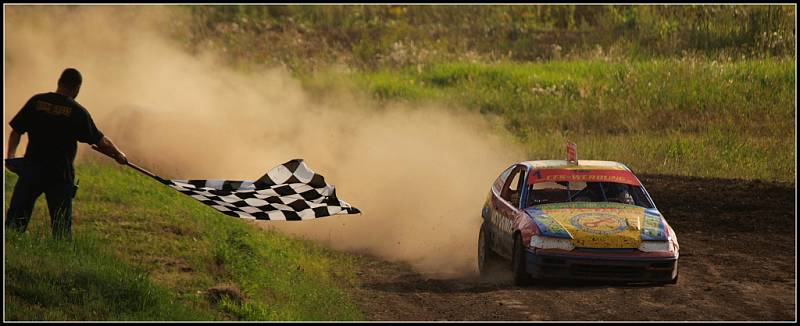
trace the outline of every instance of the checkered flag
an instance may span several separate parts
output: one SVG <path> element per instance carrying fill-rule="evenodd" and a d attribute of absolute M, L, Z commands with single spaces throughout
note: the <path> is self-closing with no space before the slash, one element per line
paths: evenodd
<path fill-rule="evenodd" d="M 273 168 L 263 176 L 255 181 L 205 180 L 168 180 L 157 178 L 163 183 L 201 202 L 230 216 L 258 220 L 286 220 L 290 221 L 305 220 L 339 214 L 356 214 L 361 212 L 336 196 L 334 186 L 326 184 L 323 176 L 314 172 L 300 159 L 295 159 Z"/>

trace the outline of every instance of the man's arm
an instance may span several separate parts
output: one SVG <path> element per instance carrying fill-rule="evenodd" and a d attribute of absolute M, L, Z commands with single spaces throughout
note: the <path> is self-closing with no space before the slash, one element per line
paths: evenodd
<path fill-rule="evenodd" d="M 113 158 L 120 164 L 127 164 L 127 159 L 126 155 L 117 148 L 110 139 L 105 136 L 103 136 L 97 144 L 91 146 L 96 150 L 104 154 Z"/>
<path fill-rule="evenodd" d="M 7 155 L 6 158 L 15 158 L 18 145 L 21 137 L 21 133 L 18 133 L 12 129 L 12 130 L 9 136 L 8 145 Z"/>

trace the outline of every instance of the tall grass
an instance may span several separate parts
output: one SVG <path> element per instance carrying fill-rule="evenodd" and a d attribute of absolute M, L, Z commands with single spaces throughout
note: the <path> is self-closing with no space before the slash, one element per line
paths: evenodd
<path fill-rule="evenodd" d="M 364 318 L 342 288 L 355 283 L 353 258 L 326 250 L 319 246 L 254 227 L 247 222 L 226 216 L 132 170 L 114 165 L 99 164 L 90 160 L 77 165 L 76 170 L 81 186 L 74 204 L 73 232 L 76 240 L 74 244 L 49 244 L 49 220 L 43 198 L 38 201 L 29 229 L 23 236 L 6 236 L 6 288 L 6 313 L 11 319 L 42 320 L 355 320 Z M 16 176 L 6 171 L 6 203 L 10 199 Z M 212 289 L 221 286 L 233 288 L 234 293 L 218 298 L 212 297 Z"/>
<path fill-rule="evenodd" d="M 362 86 L 378 98 L 393 99 L 436 100 L 468 107 L 485 114 L 500 116 L 505 127 L 527 147 L 531 157 L 562 158 L 566 139 L 578 141 L 582 157 L 623 161 L 644 172 L 787 181 L 794 180 L 795 130 L 795 62 L 791 60 L 764 59 L 721 61 L 688 58 L 632 61 L 581 60 L 518 64 L 453 63 L 432 65 L 425 69 L 389 69 L 352 74 Z"/>
<path fill-rule="evenodd" d="M 314 71 L 321 66 L 338 63 L 363 69 L 406 66 L 471 58 L 482 62 L 592 58 L 597 57 L 632 58 L 674 57 L 689 54 L 717 57 L 758 58 L 795 56 L 795 26 L 796 8 L 791 5 L 435 5 L 291 5 L 267 6 L 240 5 L 236 6 L 186 6 L 191 18 L 178 35 L 192 50 L 201 49 L 210 44 L 223 48 L 234 65 L 273 64 L 281 63 L 300 71 Z"/>

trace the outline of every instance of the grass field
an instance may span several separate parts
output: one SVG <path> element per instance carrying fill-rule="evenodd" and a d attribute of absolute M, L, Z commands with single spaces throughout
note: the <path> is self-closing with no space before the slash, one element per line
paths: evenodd
<path fill-rule="evenodd" d="M 417 102 L 431 101 L 470 108 L 500 123 L 516 137 L 532 159 L 562 159 L 566 140 L 578 142 L 580 158 L 622 161 L 638 172 L 717 177 L 790 181 L 795 179 L 795 62 L 791 60 L 761 59 L 720 62 L 686 58 L 636 61 L 609 61 L 597 60 L 553 61 L 538 63 L 501 63 L 493 64 L 462 62 L 364 72 L 318 78 L 307 83 L 317 90 L 345 83 L 364 90 L 378 99 Z"/>
<path fill-rule="evenodd" d="M 87 162 L 76 167 L 81 187 L 74 205 L 73 243 L 50 240 L 49 219 L 43 197 L 38 202 L 27 233 L 7 232 L 5 243 L 5 315 L 7 320 L 358 320 L 363 317 L 341 288 L 355 282 L 353 259 L 310 243 L 253 227 L 244 221 L 225 216 L 130 169 L 112 165 Z M 6 202 L 8 204 L 17 176 L 6 171 Z"/>
<path fill-rule="evenodd" d="M 211 47 L 224 50 L 226 59 L 234 66 L 271 65 L 281 64 L 300 71 L 312 71 L 334 62 L 358 69 L 376 69 L 471 59 L 482 62 L 509 61 L 521 62 L 592 58 L 598 56 L 631 59 L 666 58 L 694 54 L 712 58 L 733 57 L 760 58 L 791 57 L 795 56 L 796 6 L 788 5 L 539 5 L 361 5 L 185 6 L 189 18 L 174 29 L 177 39 L 193 50 Z"/>

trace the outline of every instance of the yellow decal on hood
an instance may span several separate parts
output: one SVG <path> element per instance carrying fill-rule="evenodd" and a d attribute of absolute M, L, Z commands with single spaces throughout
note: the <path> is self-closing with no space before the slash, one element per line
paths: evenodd
<path fill-rule="evenodd" d="M 599 234 L 604 234 L 608 235 L 618 233 L 624 231 L 627 227 L 627 221 L 618 216 L 606 213 L 602 213 L 588 212 L 575 215 L 570 219 L 570 223 L 577 229 L 588 233 Z"/>
<path fill-rule="evenodd" d="M 628 227 L 634 230 L 641 230 L 641 219 L 638 217 L 630 217 L 630 216 L 626 218 L 626 222 L 628 225 Z"/>
<path fill-rule="evenodd" d="M 544 212 L 567 230 L 573 237 L 573 245 L 578 248 L 638 248 L 640 244 L 641 220 L 644 215 L 644 208 L 604 208 L 596 207 L 594 208 L 563 208 L 551 209 L 543 208 Z"/>

